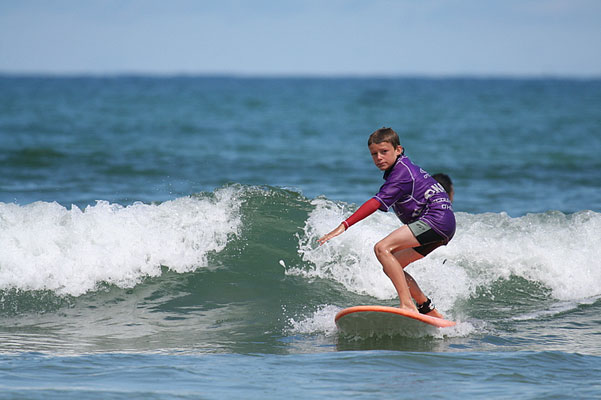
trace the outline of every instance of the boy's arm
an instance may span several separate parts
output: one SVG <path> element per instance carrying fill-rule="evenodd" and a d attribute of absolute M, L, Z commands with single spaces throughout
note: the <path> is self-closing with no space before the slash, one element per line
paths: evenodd
<path fill-rule="evenodd" d="M 342 223 L 346 229 L 370 215 L 380 208 L 381 204 L 375 197 L 367 201 L 354 213 Z"/>
<path fill-rule="evenodd" d="M 322 245 L 329 240 L 334 237 L 339 235 L 351 226 L 356 223 L 360 221 L 373 213 L 380 208 L 381 204 L 376 198 L 372 198 L 365 202 L 359 209 L 332 231 L 318 240 L 321 246 Z"/>

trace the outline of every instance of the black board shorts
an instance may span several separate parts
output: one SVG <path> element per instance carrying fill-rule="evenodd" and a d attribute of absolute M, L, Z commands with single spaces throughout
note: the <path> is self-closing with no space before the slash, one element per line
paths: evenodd
<path fill-rule="evenodd" d="M 428 224 L 421 220 L 417 220 L 407 225 L 420 244 L 420 246 L 414 247 L 414 250 L 423 256 L 427 255 L 440 246 L 445 245 L 449 241 L 431 228 Z"/>

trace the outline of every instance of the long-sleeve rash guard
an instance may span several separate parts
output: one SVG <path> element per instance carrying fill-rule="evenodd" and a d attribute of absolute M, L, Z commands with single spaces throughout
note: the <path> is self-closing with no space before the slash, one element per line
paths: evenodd
<path fill-rule="evenodd" d="M 343 222 L 346 229 L 370 215 L 380 208 L 381 205 L 379 201 L 374 197 L 364 203 L 359 209 Z"/>

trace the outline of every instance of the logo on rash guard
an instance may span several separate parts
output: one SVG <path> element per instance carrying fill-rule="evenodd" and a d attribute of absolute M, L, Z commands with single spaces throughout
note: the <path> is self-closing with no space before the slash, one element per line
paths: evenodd
<path fill-rule="evenodd" d="M 429 189 L 425 191 L 424 196 L 426 200 L 438 193 L 444 193 L 445 191 L 444 187 L 439 183 L 435 183 L 437 184 L 432 185 Z"/>

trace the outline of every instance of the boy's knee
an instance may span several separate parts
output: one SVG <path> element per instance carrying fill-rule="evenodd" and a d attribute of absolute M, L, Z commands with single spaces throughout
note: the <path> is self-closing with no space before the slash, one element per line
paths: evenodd
<path fill-rule="evenodd" d="M 380 257 L 388 252 L 388 251 L 385 245 L 380 241 L 381 242 L 377 242 L 374 246 L 374 252 L 377 258 L 379 259 Z"/>

